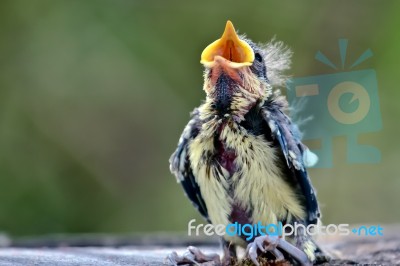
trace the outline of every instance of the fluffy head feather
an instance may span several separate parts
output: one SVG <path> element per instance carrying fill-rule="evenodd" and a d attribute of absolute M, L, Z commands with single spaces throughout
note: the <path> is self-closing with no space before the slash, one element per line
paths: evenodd
<path fill-rule="evenodd" d="M 287 79 L 287 76 L 283 73 L 290 68 L 291 62 L 292 51 L 281 41 L 276 41 L 274 37 L 271 41 L 266 44 L 259 45 L 263 53 L 264 60 L 267 70 L 267 75 L 269 82 L 273 87 L 278 86 L 284 86 Z"/>

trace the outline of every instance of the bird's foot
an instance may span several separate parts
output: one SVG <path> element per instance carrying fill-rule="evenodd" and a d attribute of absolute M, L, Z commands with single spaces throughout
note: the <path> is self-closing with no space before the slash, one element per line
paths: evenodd
<path fill-rule="evenodd" d="M 277 249 L 280 239 L 279 237 L 273 236 L 264 235 L 255 238 L 254 241 L 248 244 L 246 251 L 247 256 L 251 259 L 254 264 L 258 266 L 260 265 L 258 261 L 257 260 L 258 254 L 258 250 L 263 251 L 261 252 L 266 253 L 268 251 L 272 253 L 275 257 L 277 262 L 283 261 L 285 259 L 282 253 Z"/>
<path fill-rule="evenodd" d="M 285 258 L 283 254 L 280 250 L 284 251 L 294 258 L 300 265 L 306 266 L 313 265 L 305 253 L 299 249 L 278 236 L 264 235 L 255 238 L 254 241 L 248 244 L 246 252 L 247 255 L 252 261 L 256 266 L 261 266 L 257 260 L 258 254 L 258 250 L 264 253 L 268 252 L 272 253 L 275 257 L 275 262 L 281 262 L 285 260 Z"/>
<path fill-rule="evenodd" d="M 185 252 L 180 256 L 175 252 L 173 252 L 167 256 L 165 260 L 165 264 L 177 266 L 178 265 L 192 265 L 213 266 L 219 266 L 221 265 L 221 261 L 219 255 L 215 253 L 209 254 L 205 254 L 197 248 L 192 246 L 189 246 Z"/>

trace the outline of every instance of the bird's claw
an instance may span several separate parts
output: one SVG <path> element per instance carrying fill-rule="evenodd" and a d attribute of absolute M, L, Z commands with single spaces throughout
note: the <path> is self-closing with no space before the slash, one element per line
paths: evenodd
<path fill-rule="evenodd" d="M 258 254 L 258 250 L 259 250 L 264 253 L 268 251 L 272 253 L 275 257 L 276 258 L 276 262 L 282 261 L 285 259 L 283 255 L 277 248 L 278 247 L 280 242 L 280 238 L 276 236 L 263 235 L 255 238 L 254 241 L 248 244 L 246 251 L 247 256 L 249 257 L 256 266 L 260 265 L 258 261 L 257 260 Z"/>
<path fill-rule="evenodd" d="M 191 265 L 212 266 L 217 266 L 221 265 L 221 263 L 219 255 L 215 253 L 209 254 L 205 254 L 199 249 L 195 247 L 191 246 L 189 246 L 186 251 L 182 254 L 182 256 L 179 255 L 175 252 L 173 252 L 167 256 L 165 260 L 165 264 L 177 266 L 178 265 L 183 265 L 187 264 Z"/>
<path fill-rule="evenodd" d="M 304 252 L 298 248 L 278 236 L 263 235 L 255 238 L 253 242 L 248 244 L 246 254 L 252 261 L 256 266 L 260 265 L 257 260 L 258 254 L 258 250 L 261 250 L 263 252 L 271 252 L 276 258 L 275 262 L 286 260 L 284 256 L 280 250 L 284 251 L 294 259 L 302 266 L 307 266 L 312 265 L 312 263 Z"/>

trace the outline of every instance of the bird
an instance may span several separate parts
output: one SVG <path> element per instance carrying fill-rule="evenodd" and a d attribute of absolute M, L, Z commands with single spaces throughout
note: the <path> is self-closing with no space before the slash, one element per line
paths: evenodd
<path fill-rule="evenodd" d="M 246 224 L 285 224 L 317 225 L 321 216 L 315 190 L 311 183 L 307 167 L 316 163 L 317 158 L 301 141 L 301 133 L 297 125 L 290 118 L 288 114 L 290 107 L 281 90 L 287 79 L 284 71 L 290 68 L 292 51 L 285 45 L 274 39 L 266 44 L 256 44 L 245 36 L 237 33 L 231 21 L 227 21 L 222 37 L 207 46 L 202 52 L 200 62 L 204 67 L 204 80 L 203 89 L 206 95 L 205 101 L 191 113 L 191 118 L 180 137 L 176 150 L 170 158 L 170 169 L 183 188 L 186 195 L 206 221 L 214 225 L 221 224 L 226 226 L 233 223 Z M 323 253 L 311 236 L 303 229 L 298 234 L 285 237 L 269 234 L 261 235 L 248 239 L 238 235 L 225 235 L 221 237 L 223 256 L 222 260 L 217 254 L 206 254 L 191 245 L 182 256 L 173 251 L 167 258 L 171 265 L 210 263 L 214 265 L 230 265 L 232 259 L 237 259 L 237 248 L 246 249 L 246 255 L 256 266 L 260 265 L 257 259 L 262 254 L 277 261 L 286 260 L 298 265 L 311 265 L 316 261 L 317 253 Z"/>

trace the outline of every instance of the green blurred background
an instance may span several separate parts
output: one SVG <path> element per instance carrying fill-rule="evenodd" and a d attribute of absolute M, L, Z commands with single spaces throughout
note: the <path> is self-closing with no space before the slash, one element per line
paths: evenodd
<path fill-rule="evenodd" d="M 400 220 L 399 136 L 400 98 L 399 80 L 400 38 L 400 2 L 390 1 L 206 1 L 141 1 L 115 0 L 101 1 L 13 0 L 0 3 L 0 230 L 15 236 L 52 233 L 186 231 L 189 219 L 200 218 L 169 171 L 168 158 L 175 148 L 180 134 L 189 117 L 188 113 L 204 99 L 202 88 L 202 67 L 199 63 L 200 53 L 206 45 L 220 36 L 227 19 L 231 19 L 240 31 L 256 42 L 266 42 L 275 35 L 294 50 L 293 66 L 288 74 L 296 77 L 336 72 L 313 59 L 316 51 L 321 50 L 335 63 L 340 63 L 337 39 L 349 38 L 348 59 L 351 63 L 369 47 L 375 55 L 355 69 L 376 69 L 383 122 L 383 131 L 361 135 L 361 142 L 378 147 L 383 152 L 380 164 L 350 165 L 345 160 L 345 137 L 335 138 L 334 168 L 311 170 L 313 182 L 318 191 L 325 223 L 394 223 Z"/>

